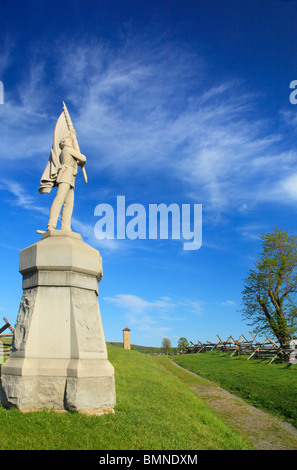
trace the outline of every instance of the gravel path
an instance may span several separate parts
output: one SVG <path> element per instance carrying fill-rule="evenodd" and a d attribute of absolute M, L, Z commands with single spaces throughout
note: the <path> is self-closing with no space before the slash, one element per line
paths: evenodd
<path fill-rule="evenodd" d="M 289 423 L 285 422 L 270 414 L 252 406 L 242 399 L 230 393 L 216 384 L 207 380 L 192 372 L 185 369 L 173 362 L 178 367 L 202 380 L 197 382 L 194 387 L 190 387 L 191 390 L 208 403 L 211 408 L 231 427 L 241 433 L 252 445 L 256 450 L 297 450 L 297 429 Z"/>

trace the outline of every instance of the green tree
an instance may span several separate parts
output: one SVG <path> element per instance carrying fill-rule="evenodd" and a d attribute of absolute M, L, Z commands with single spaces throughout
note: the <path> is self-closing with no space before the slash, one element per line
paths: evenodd
<path fill-rule="evenodd" d="M 164 351 L 164 353 L 168 355 L 172 348 L 171 342 L 170 339 L 167 338 L 163 338 L 162 343 L 162 347 Z"/>
<path fill-rule="evenodd" d="M 177 347 L 179 351 L 181 351 L 187 349 L 189 347 L 189 343 L 187 339 L 185 337 L 181 337 L 178 341 Z"/>
<path fill-rule="evenodd" d="M 255 332 L 266 331 L 272 331 L 282 347 L 288 343 L 292 335 L 296 330 L 297 309 L 295 304 L 297 289 L 297 236 L 289 234 L 288 230 L 279 229 L 276 227 L 273 232 L 260 235 L 262 242 L 262 251 L 259 258 L 255 263 L 255 268 L 249 271 L 249 275 L 245 280 L 245 286 L 243 292 L 243 315 L 245 319 L 252 320 L 251 325 L 255 326 Z"/>

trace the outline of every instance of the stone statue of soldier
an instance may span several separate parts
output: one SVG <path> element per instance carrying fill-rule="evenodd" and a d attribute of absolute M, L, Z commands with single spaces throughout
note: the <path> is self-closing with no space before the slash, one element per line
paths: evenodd
<path fill-rule="evenodd" d="M 56 184 L 58 187 L 56 196 L 52 204 L 50 212 L 47 230 L 51 230 L 55 229 L 62 206 L 63 206 L 61 217 L 61 230 L 71 230 L 71 220 L 74 203 L 74 196 L 75 180 L 77 173 L 77 165 L 83 167 L 86 162 L 86 157 L 82 154 L 73 148 L 72 138 L 70 136 L 62 139 L 59 145 L 61 150 L 60 159 L 61 166 L 57 175 Z"/>
<path fill-rule="evenodd" d="M 71 230 L 71 220 L 74 203 L 74 197 L 75 179 L 78 172 L 78 165 L 82 168 L 83 173 L 86 183 L 87 179 L 84 167 L 86 160 L 86 156 L 81 153 L 76 138 L 76 134 L 66 107 L 65 103 L 63 103 L 64 110 L 57 122 L 55 129 L 53 144 L 50 157 L 40 181 L 41 185 L 39 189 L 39 193 L 49 193 L 53 187 L 57 187 L 57 193 L 51 207 L 49 217 L 47 231 L 55 230 L 61 209 L 62 209 L 61 220 L 61 230 Z"/>

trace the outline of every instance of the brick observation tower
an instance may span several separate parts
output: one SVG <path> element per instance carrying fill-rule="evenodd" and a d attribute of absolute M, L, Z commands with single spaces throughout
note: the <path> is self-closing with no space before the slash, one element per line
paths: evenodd
<path fill-rule="evenodd" d="M 130 331 L 132 331 L 128 328 L 124 328 L 126 329 L 123 329 L 123 339 L 124 349 L 131 349 L 130 344 Z"/>

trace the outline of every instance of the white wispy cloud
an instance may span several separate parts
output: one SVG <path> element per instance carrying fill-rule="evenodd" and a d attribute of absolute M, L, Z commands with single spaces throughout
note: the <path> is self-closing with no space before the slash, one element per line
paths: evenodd
<path fill-rule="evenodd" d="M 225 300 L 227 301 L 222 301 L 221 300 L 220 305 L 232 307 L 236 305 L 236 302 L 233 300 Z"/>
<path fill-rule="evenodd" d="M 297 199 L 297 172 L 294 172 L 294 173 L 290 175 L 285 177 L 280 183 L 279 189 L 280 197 L 284 194 L 286 195 L 288 199 L 296 203 Z M 297 162 L 297 157 L 296 160 Z"/>
<path fill-rule="evenodd" d="M 262 223 L 258 223 L 257 222 L 253 223 L 250 223 L 238 226 L 235 231 L 244 239 L 249 240 L 258 240 L 259 242 L 259 234 L 262 233 L 266 232 L 269 228 L 268 226 Z"/>
<path fill-rule="evenodd" d="M 11 180 L 5 179 L 0 179 L 0 190 L 4 190 L 13 196 L 13 199 L 11 200 L 11 204 L 15 205 L 27 210 L 38 211 L 36 212 L 46 213 L 46 209 L 43 207 L 36 204 L 35 199 L 32 195 L 28 194 L 24 188 L 20 183 Z"/>
<path fill-rule="evenodd" d="M 108 171 L 115 178 L 131 178 L 131 174 L 167 174 L 186 187 L 186 196 L 200 202 L 207 201 L 207 208 L 221 211 L 269 200 L 279 200 L 283 196 L 295 201 L 294 179 L 292 173 L 296 159 L 296 152 L 282 148 L 284 138 L 281 132 L 276 130 L 273 122 L 260 115 L 257 103 L 257 95 L 254 91 L 242 93 L 243 82 L 235 78 L 217 81 L 210 79 L 207 65 L 190 51 L 151 42 L 142 38 L 128 38 L 118 50 L 98 42 L 88 43 L 76 40 L 64 42 L 61 38 L 38 61 L 34 56 L 29 64 L 25 82 L 20 83 L 0 110 L 1 141 L 0 152 L 8 160 L 36 160 L 36 155 L 43 157 L 45 162 L 50 150 L 58 103 L 65 99 L 73 118 L 81 146 L 89 156 L 88 165 L 93 175 Z M 45 165 L 38 160 L 38 169 Z"/>
<path fill-rule="evenodd" d="M 125 317 L 129 324 L 140 331 L 145 331 L 156 336 L 161 336 L 172 329 L 172 324 L 177 321 L 182 321 L 185 315 L 189 313 L 197 315 L 201 315 L 203 311 L 202 301 L 192 301 L 188 299 L 174 299 L 170 297 L 162 297 L 151 301 L 135 295 L 129 294 L 118 294 L 113 297 L 105 297 L 104 300 L 112 303 L 125 311 Z"/>
<path fill-rule="evenodd" d="M 253 92 L 241 93 L 242 82 L 236 79 L 228 81 L 206 88 L 204 67 L 198 59 L 190 70 L 191 55 L 185 52 L 182 60 L 174 64 L 161 53 L 152 52 L 141 55 L 125 49 L 126 55 L 121 51 L 115 56 L 108 57 L 99 49 L 90 51 L 87 46 L 79 51 L 84 58 L 83 67 L 79 67 L 78 79 L 87 83 L 81 98 L 77 121 L 91 153 L 97 151 L 103 158 L 93 161 L 93 166 L 109 168 L 120 178 L 134 170 L 167 172 L 179 181 L 187 184 L 188 195 L 195 199 L 201 197 L 208 203 L 208 207 L 222 210 L 248 201 L 259 202 L 272 198 L 279 199 L 279 179 L 286 176 L 293 166 L 292 151 L 279 151 L 278 146 L 284 137 L 273 128 L 269 133 L 269 123 L 262 117 L 257 118 L 257 95 Z M 93 67 L 91 81 L 87 76 L 90 71 L 90 63 Z M 196 87 L 184 85 L 196 81 Z M 73 93 L 69 100 L 76 102 Z"/>

